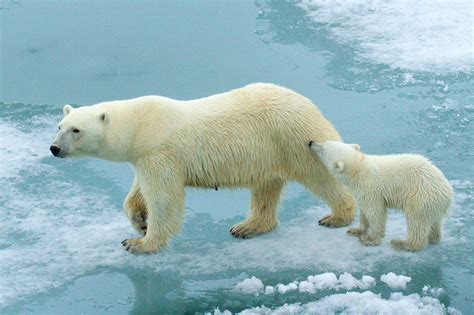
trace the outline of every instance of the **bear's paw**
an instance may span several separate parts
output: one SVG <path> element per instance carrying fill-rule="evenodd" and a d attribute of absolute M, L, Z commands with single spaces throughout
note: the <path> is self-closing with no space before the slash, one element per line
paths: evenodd
<path fill-rule="evenodd" d="M 159 248 L 159 246 L 151 244 L 151 242 L 147 242 L 142 238 L 133 238 L 131 239 L 126 239 L 122 241 L 122 246 L 124 246 L 126 251 L 135 254 L 153 254 L 158 252 Z"/>

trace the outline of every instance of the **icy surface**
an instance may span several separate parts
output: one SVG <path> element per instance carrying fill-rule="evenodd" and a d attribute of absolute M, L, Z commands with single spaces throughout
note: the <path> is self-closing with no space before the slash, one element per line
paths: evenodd
<path fill-rule="evenodd" d="M 472 1 L 392 1 L 388 0 L 354 1 L 347 1 L 303 0 L 300 5 L 315 22 L 333 25 L 329 31 L 335 40 L 343 44 L 352 44 L 355 48 L 355 52 L 359 58 L 375 63 L 384 64 L 392 68 L 415 71 L 442 72 L 472 72 L 474 68 L 474 10 Z M 407 73 L 407 80 L 414 79 Z"/>
<path fill-rule="evenodd" d="M 306 280 L 300 281 L 296 280 L 286 284 L 279 283 L 274 286 L 268 285 L 265 288 L 265 294 L 273 294 L 275 291 L 281 294 L 298 290 L 301 292 L 314 293 L 319 290 L 339 290 L 341 289 L 348 290 L 356 288 L 363 289 L 367 289 L 375 285 L 376 281 L 372 276 L 365 275 L 359 280 L 349 273 L 345 272 L 338 277 L 333 273 L 326 273 L 308 276 Z M 255 294 L 257 295 L 263 291 L 264 285 L 262 281 L 254 276 L 244 280 L 236 285 L 234 289 L 237 292 L 248 294 Z"/>
<path fill-rule="evenodd" d="M 0 112 L 0 314 L 70 312 L 71 304 L 78 313 L 200 313 L 218 308 L 236 312 L 263 305 L 274 311 L 286 303 L 297 309 L 329 299 L 347 299 L 346 294 L 355 294 L 354 305 L 362 301 L 362 291 L 371 290 L 371 302 L 393 305 L 390 295 L 396 291 L 378 279 L 389 272 L 413 278 L 402 292 L 405 297 L 415 295 L 411 301 L 427 306 L 430 298 L 450 312 L 472 313 L 474 249 L 474 189 L 473 178 L 474 108 L 472 59 L 472 12 L 466 2 L 415 2 L 379 1 L 359 2 L 285 1 L 266 0 L 227 2 L 203 1 L 130 3 L 117 1 L 111 11 L 110 3 L 95 1 L 58 2 L 25 0 L 0 4 L 2 34 Z M 389 210 L 386 236 L 379 247 L 363 247 L 357 239 L 346 235 L 347 227 L 336 229 L 321 228 L 316 221 L 330 212 L 329 207 L 293 182 L 286 187 L 279 209 L 280 224 L 276 231 L 247 240 L 236 240 L 229 235 L 228 228 L 244 219 L 248 212 L 249 190 L 187 190 L 185 222 L 181 232 L 165 250 L 154 256 L 131 256 L 120 247 L 121 239 L 138 236 L 123 215 L 122 204 L 134 176 L 129 166 L 90 160 L 58 160 L 48 151 L 65 103 L 86 105 L 102 101 L 154 94 L 186 100 L 222 92 L 255 81 L 273 82 L 290 87 L 314 101 L 347 141 L 360 143 L 365 151 L 377 154 L 412 152 L 428 156 L 446 175 L 454 187 L 455 200 L 446 220 L 442 242 L 417 253 L 396 253 L 389 245 L 391 239 L 407 237 L 404 214 Z M 261 280 L 264 287 L 258 295 L 234 291 L 235 285 L 252 276 Z M 281 295 L 277 290 L 295 287 Z"/>
<path fill-rule="evenodd" d="M 253 294 L 258 295 L 258 294 L 263 292 L 264 290 L 264 286 L 261 280 L 257 278 L 253 275 L 251 278 L 243 280 L 242 282 L 238 283 L 235 287 L 235 291 L 240 292 L 246 294 Z"/>
<path fill-rule="evenodd" d="M 406 284 L 410 282 L 411 281 L 411 277 L 406 276 L 402 275 L 397 275 L 393 272 L 389 272 L 389 273 L 381 275 L 380 280 L 388 285 L 390 288 L 395 289 L 406 289 Z"/>
<path fill-rule="evenodd" d="M 382 298 L 380 294 L 376 294 L 370 291 L 363 292 L 349 292 L 342 294 L 335 294 L 327 296 L 317 301 L 304 304 L 286 304 L 277 308 L 270 308 L 263 306 L 246 309 L 238 313 L 244 315 L 268 315 L 272 314 L 276 315 L 291 314 L 367 314 L 443 314 L 448 312 L 447 308 L 436 299 L 429 297 L 422 297 L 418 294 L 404 295 L 400 293 L 392 293 L 388 299 Z M 228 314 L 227 311 L 222 312 L 218 309 L 214 311 L 214 315 L 223 314 Z M 450 309 L 448 313 L 455 314 L 458 310 Z"/>
<path fill-rule="evenodd" d="M 329 268 L 333 270 L 374 271 L 380 262 L 410 261 L 416 264 L 436 259 L 446 250 L 460 246 L 467 241 L 462 234 L 458 234 L 469 218 L 465 215 L 468 208 L 461 206 L 471 201 L 472 184 L 468 181 L 452 181 L 457 192 L 453 211 L 447 223 L 443 242 L 418 254 L 393 252 L 388 243 L 390 239 L 403 236 L 406 232 L 405 221 L 401 214 L 390 214 L 386 238 L 380 247 L 362 247 L 355 238 L 347 237 L 344 229 L 326 229 L 313 227 L 315 218 L 321 217 L 327 210 L 321 206 L 302 208 L 288 219 L 283 214 L 281 227 L 271 234 L 244 241 L 237 241 L 227 236 L 228 222 L 205 221 L 192 212 L 187 212 L 185 228 L 189 236 L 183 235 L 190 245 L 177 243 L 158 255 L 150 257 L 134 257 L 122 251 L 119 245 L 120 240 L 134 233 L 121 210 L 121 198 L 111 200 L 113 193 L 105 188 L 110 185 L 99 181 L 84 185 L 78 182 L 78 175 L 91 173 L 85 164 L 70 160 L 57 165 L 47 151 L 57 116 L 44 116 L 48 119 L 23 118 L 24 127 L 12 119 L 0 122 L 0 132 L 7 141 L 0 142 L 0 151 L 4 157 L 1 172 L 0 183 L 3 187 L 0 198 L 2 204 L 0 238 L 1 251 L 0 304 L 7 305 L 37 293 L 60 287 L 77 277 L 101 267 L 120 268 L 124 266 L 147 268 L 157 271 L 174 270 L 183 275 L 209 274 L 222 272 L 231 266 L 239 265 L 240 270 L 262 269 L 268 272 L 279 272 L 293 268 Z M 309 276 L 301 282 L 265 282 L 276 292 L 287 294 L 291 292 L 310 292 L 332 288 L 369 288 L 374 281 L 369 275 L 356 280 L 351 274 L 342 272 L 338 277 L 333 273 L 325 273 Z M 188 222 L 208 225 L 213 224 L 219 233 L 200 240 L 192 240 L 194 233 Z M 16 142 L 29 154 L 19 157 L 10 149 Z M 256 291 L 269 294 L 273 290 L 262 285 Z M 28 174 L 29 182 L 25 183 L 23 174 Z"/>
<path fill-rule="evenodd" d="M 422 289 L 423 294 L 426 295 L 432 296 L 438 298 L 446 291 L 442 288 L 431 287 L 430 285 L 425 285 Z"/>

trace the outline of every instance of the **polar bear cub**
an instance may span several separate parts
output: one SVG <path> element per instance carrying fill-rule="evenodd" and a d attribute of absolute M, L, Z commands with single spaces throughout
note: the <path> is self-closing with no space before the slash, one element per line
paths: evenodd
<path fill-rule="evenodd" d="M 361 152 L 358 144 L 348 144 L 332 141 L 328 141 L 321 144 L 310 142 L 309 146 L 314 154 L 319 158 L 333 175 L 352 190 L 357 200 L 361 211 L 359 228 L 348 229 L 348 234 L 359 237 L 360 241 L 365 245 L 379 245 L 385 233 L 387 208 L 395 208 L 404 210 L 406 219 L 408 236 L 407 240 L 392 240 L 390 245 L 397 250 L 418 251 L 426 247 L 428 243 L 435 244 L 440 241 L 442 233 L 442 221 L 447 213 L 453 198 L 453 190 L 443 173 L 426 158 L 420 155 L 412 154 L 382 155 L 367 155 Z"/>

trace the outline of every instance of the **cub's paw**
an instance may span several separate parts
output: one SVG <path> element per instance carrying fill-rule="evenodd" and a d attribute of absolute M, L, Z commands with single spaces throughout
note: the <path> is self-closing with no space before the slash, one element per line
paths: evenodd
<path fill-rule="evenodd" d="M 380 245 L 381 241 L 381 239 L 382 238 L 369 235 L 361 235 L 359 239 L 362 244 L 366 246 L 376 246 Z"/>
<path fill-rule="evenodd" d="M 406 240 L 402 240 L 395 239 L 391 240 L 391 244 L 392 248 L 398 251 L 409 251 L 414 252 L 422 250 L 426 245 L 427 244 L 415 244 L 411 243 Z"/>
<path fill-rule="evenodd" d="M 144 241 L 143 238 L 134 238 L 132 239 L 126 239 L 121 242 L 122 246 L 124 246 L 126 251 L 135 254 L 152 254 L 157 253 L 159 249 L 158 246 L 152 246 L 147 242 Z"/>
<path fill-rule="evenodd" d="M 318 224 L 323 226 L 335 228 L 349 225 L 352 221 L 352 219 L 348 218 L 344 218 L 333 216 L 335 215 L 330 214 L 325 216 L 318 221 Z"/>
<path fill-rule="evenodd" d="M 352 228 L 347 231 L 347 233 L 348 235 L 356 237 L 359 237 L 366 234 L 367 232 L 366 230 L 359 228 Z"/>
<path fill-rule="evenodd" d="M 252 237 L 256 235 L 268 232 L 274 229 L 277 225 L 277 223 L 265 224 L 258 224 L 253 221 L 245 220 L 233 226 L 229 231 L 233 237 L 245 239 Z"/>

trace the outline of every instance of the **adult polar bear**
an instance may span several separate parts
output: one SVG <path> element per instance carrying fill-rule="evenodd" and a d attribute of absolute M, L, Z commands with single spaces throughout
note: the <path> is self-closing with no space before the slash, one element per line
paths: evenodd
<path fill-rule="evenodd" d="M 251 209 L 249 218 L 231 228 L 232 235 L 244 238 L 273 230 L 278 225 L 277 206 L 285 181 L 297 181 L 328 203 L 332 210 L 332 215 L 325 216 L 318 222 L 323 226 L 338 227 L 350 224 L 354 216 L 355 202 L 351 193 L 346 187 L 338 183 L 319 160 L 314 158 L 306 146 L 309 140 L 320 142 L 340 139 L 336 130 L 311 101 L 289 89 L 270 84 L 257 83 L 224 93 L 189 101 L 180 101 L 158 96 L 149 96 L 128 100 L 108 102 L 74 109 L 69 105 L 64 106 L 64 118 L 59 124 L 59 132 L 50 149 L 56 157 L 73 157 L 90 156 L 107 160 L 132 163 L 135 171 L 135 180 L 124 204 L 125 211 L 132 224 L 144 237 L 126 240 L 122 242 L 128 251 L 138 254 L 156 252 L 166 244 L 172 235 L 178 232 L 182 224 L 184 212 L 185 187 L 213 188 L 218 187 L 249 187 L 251 191 Z"/>

